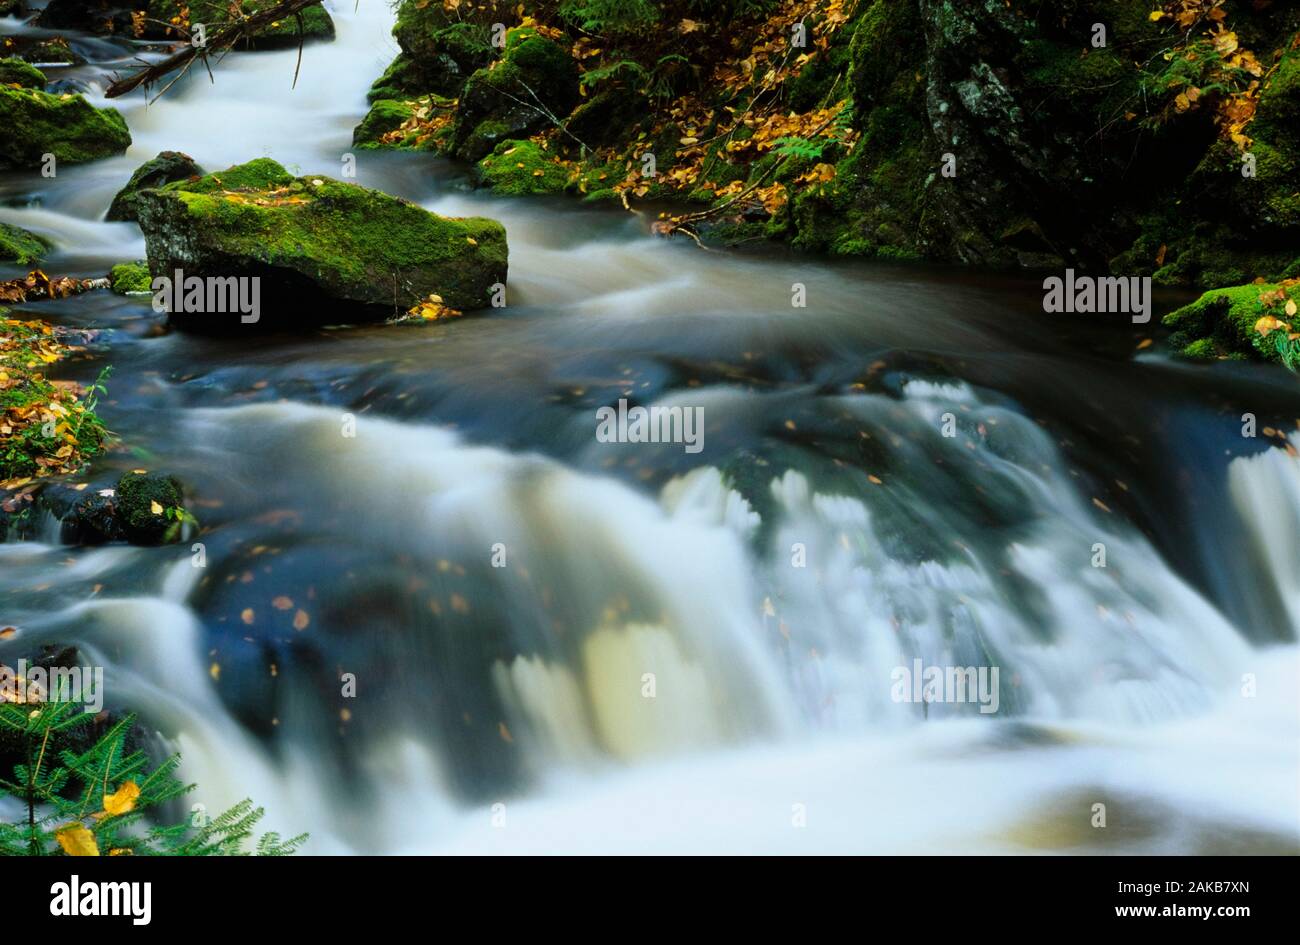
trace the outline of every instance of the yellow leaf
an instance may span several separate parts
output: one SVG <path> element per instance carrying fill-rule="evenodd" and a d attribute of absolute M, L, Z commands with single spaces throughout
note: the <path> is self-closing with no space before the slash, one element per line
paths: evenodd
<path fill-rule="evenodd" d="M 136 800 L 140 794 L 140 789 L 134 781 L 127 781 L 119 787 L 114 794 L 104 796 L 103 805 L 104 811 L 110 815 L 117 816 L 127 813 L 134 809 Z"/>
<path fill-rule="evenodd" d="M 295 630 L 301 631 L 306 629 L 310 623 L 310 616 L 303 610 L 299 609 L 295 614 L 293 621 L 293 626 Z"/>
<path fill-rule="evenodd" d="M 1297 302 L 1289 299 L 1285 307 L 1285 311 L 1288 316 L 1295 316 L 1297 313 Z"/>
<path fill-rule="evenodd" d="M 56 832 L 56 839 L 65 853 L 70 856 L 100 856 L 94 834 L 81 824 L 69 824 Z"/>
<path fill-rule="evenodd" d="M 1158 21 L 1167 15 L 1163 10 L 1154 10 L 1149 15 L 1149 21 L 1154 22 Z"/>
<path fill-rule="evenodd" d="M 1273 316 L 1263 316 L 1255 323 L 1254 330 L 1258 333 L 1265 336 L 1274 330 L 1285 327 L 1285 323 Z"/>
<path fill-rule="evenodd" d="M 164 511 L 163 506 L 155 500 L 151 501 L 150 510 L 153 515 L 162 515 Z"/>

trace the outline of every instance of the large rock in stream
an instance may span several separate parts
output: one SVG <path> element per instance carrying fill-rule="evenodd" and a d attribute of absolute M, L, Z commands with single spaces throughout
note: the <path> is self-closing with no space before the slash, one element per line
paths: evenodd
<path fill-rule="evenodd" d="M 150 270 L 158 277 L 217 280 L 258 277 L 259 320 L 280 328 L 377 318 L 403 313 L 431 295 L 439 295 L 445 305 L 464 311 L 488 306 L 495 286 L 507 280 L 507 244 L 505 230 L 498 222 L 484 218 L 443 218 L 400 198 L 321 176 L 295 177 L 271 159 L 259 159 L 199 178 L 139 191 L 135 199 L 139 223 L 144 233 Z M 206 330 L 225 330 L 239 326 L 241 314 L 207 310 L 186 304 L 171 317 L 178 326 Z"/>
<path fill-rule="evenodd" d="M 77 163 L 99 159 L 124 152 L 131 142 L 131 137 L 122 116 L 114 109 L 93 107 L 80 95 L 47 93 L 36 88 L 0 87 L 0 168 L 37 168 L 42 166 L 46 154 L 52 154 L 58 162 Z"/>

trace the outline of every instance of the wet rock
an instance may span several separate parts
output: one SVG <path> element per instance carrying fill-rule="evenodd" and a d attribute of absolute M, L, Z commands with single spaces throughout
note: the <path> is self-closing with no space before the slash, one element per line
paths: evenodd
<path fill-rule="evenodd" d="M 92 493 L 82 496 L 63 520 L 61 539 L 65 544 L 82 545 L 95 545 L 125 540 L 126 536 L 119 519 L 113 497 Z"/>
<path fill-rule="evenodd" d="M 506 231 L 498 222 L 483 218 L 442 218 L 404 200 L 352 184 L 313 175 L 295 177 L 274 161 L 260 159 L 194 180 L 139 192 L 136 203 L 153 275 L 170 276 L 178 269 L 188 278 L 256 278 L 262 313 L 270 324 L 292 327 L 401 313 L 435 293 L 450 307 L 465 310 L 488 306 L 493 285 L 507 279 Z M 172 311 L 172 321 L 183 328 L 218 330 L 238 324 L 239 315 Z"/>
<path fill-rule="evenodd" d="M 144 163 L 134 172 L 125 187 L 114 197 L 105 218 L 110 221 L 127 221 L 136 219 L 135 200 L 139 190 L 156 188 L 174 182 L 197 179 L 206 173 L 190 156 L 178 151 L 162 151 L 154 158 Z"/>
<path fill-rule="evenodd" d="M 23 266 L 33 265 L 40 260 L 52 246 L 48 240 L 22 228 L 0 222 L 0 262 L 11 262 Z"/>
<path fill-rule="evenodd" d="M 160 474 L 131 472 L 123 475 L 118 482 L 113 506 L 116 520 L 127 540 L 135 544 L 154 545 L 174 540 L 179 531 L 181 515 L 184 511 L 182 485 L 174 477 Z"/>
<path fill-rule="evenodd" d="M 42 166 L 45 154 L 53 154 L 60 163 L 79 163 L 94 160 L 123 152 L 132 141 L 124 119 L 115 109 L 93 107 L 81 96 L 63 97 L 28 88 L 0 88 L 0 125 L 6 129 L 0 139 L 0 167 L 19 168 L 36 168 Z"/>

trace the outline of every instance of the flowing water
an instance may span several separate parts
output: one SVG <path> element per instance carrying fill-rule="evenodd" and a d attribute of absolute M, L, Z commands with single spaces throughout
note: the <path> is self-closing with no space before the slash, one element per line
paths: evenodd
<path fill-rule="evenodd" d="M 147 301 L 95 293 L 26 310 L 95 333 L 72 378 L 115 367 L 102 413 L 124 447 L 98 460 L 84 478 L 96 489 L 138 466 L 179 475 L 204 526 L 201 568 L 193 546 L 68 548 L 48 521 L 45 542 L 0 543 L 0 621 L 20 629 L 0 650 L 7 662 L 54 641 L 75 644 L 84 663 L 106 667 L 109 707 L 139 711 L 161 749 L 181 750 L 195 800 L 211 811 L 251 795 L 277 830 L 310 832 L 313 852 L 1296 852 L 1300 847 L 1300 660 L 1300 461 L 1277 446 L 1300 424 L 1295 378 L 1258 365 L 1187 366 L 1162 356 L 1155 329 L 1043 315 L 1037 279 L 777 255 L 710 252 L 649 236 L 647 219 L 565 200 L 507 200 L 470 192 L 461 168 L 427 155 L 359 153 L 356 179 L 446 214 L 495 216 L 510 233 L 509 307 L 439 324 L 326 328 L 287 336 L 204 338 L 165 332 Z M 0 216 L 56 240 L 46 271 L 93 276 L 144 253 L 136 226 L 100 222 L 113 195 L 140 162 L 171 148 L 216 169 L 264 154 L 305 173 L 340 175 L 368 85 L 395 54 L 387 3 L 332 2 L 338 41 L 309 47 L 293 90 L 294 52 L 230 55 L 214 75 L 194 74 L 151 105 L 139 94 L 119 102 L 135 138 L 128 155 L 80 167 L 0 178 Z M 596 408 L 619 400 L 704 409 L 704 449 L 596 441 Z M 999 706 L 894 701 L 892 673 L 922 663 L 1000 668 Z M 64 71 L 95 98 L 138 49 L 93 38 L 76 45 L 93 64 Z M 807 308 L 791 306 L 792 284 L 807 286 Z M 1268 434 L 1241 436 L 1245 412 Z"/>

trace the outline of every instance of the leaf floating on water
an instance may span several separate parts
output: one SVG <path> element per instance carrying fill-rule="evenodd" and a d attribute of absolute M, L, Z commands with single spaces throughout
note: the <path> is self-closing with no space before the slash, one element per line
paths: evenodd
<path fill-rule="evenodd" d="M 306 611 L 299 609 L 295 614 L 293 621 L 294 630 L 301 631 L 305 630 L 310 624 L 310 617 Z"/>
<path fill-rule="evenodd" d="M 276 610 L 286 611 L 293 608 L 294 603 L 291 597 L 283 595 L 275 597 L 272 601 L 272 605 Z"/>

